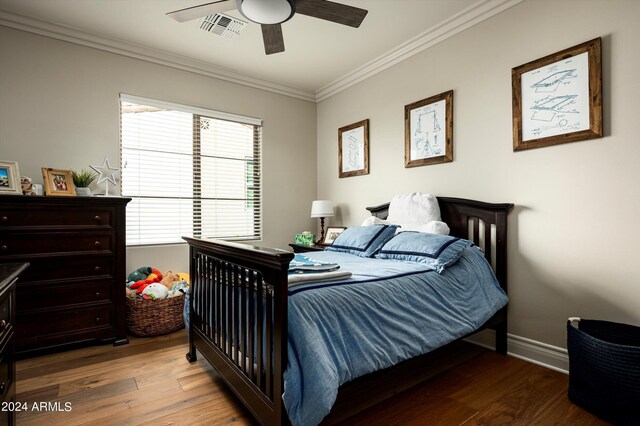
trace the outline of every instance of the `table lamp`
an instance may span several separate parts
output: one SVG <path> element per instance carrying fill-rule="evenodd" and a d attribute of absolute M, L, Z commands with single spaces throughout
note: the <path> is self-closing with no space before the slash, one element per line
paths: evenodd
<path fill-rule="evenodd" d="M 324 221 L 325 217 L 330 217 L 334 216 L 333 205 L 331 201 L 325 200 L 317 200 L 312 202 L 311 217 L 314 218 L 320 218 L 321 224 L 321 235 L 317 242 L 320 243 L 324 240 Z"/>

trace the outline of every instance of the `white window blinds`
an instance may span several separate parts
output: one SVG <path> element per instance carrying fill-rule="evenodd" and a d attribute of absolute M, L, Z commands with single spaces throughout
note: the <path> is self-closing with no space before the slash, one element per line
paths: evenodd
<path fill-rule="evenodd" d="M 140 245 L 182 243 L 181 236 L 193 236 L 199 238 L 218 238 L 230 240 L 253 240 L 261 238 L 261 121 L 257 119 L 125 95 L 121 95 L 121 139 L 122 195 L 133 199 L 127 206 L 127 245 Z"/>

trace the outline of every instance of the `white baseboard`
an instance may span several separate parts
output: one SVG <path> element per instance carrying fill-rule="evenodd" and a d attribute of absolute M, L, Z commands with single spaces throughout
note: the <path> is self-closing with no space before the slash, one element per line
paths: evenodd
<path fill-rule="evenodd" d="M 563 373 L 568 374 L 569 364 L 567 350 L 559 347 L 554 346 L 512 334 L 507 334 L 507 351 L 508 355 Z M 464 339 L 469 342 L 490 349 L 495 350 L 495 331 L 486 329 Z"/>

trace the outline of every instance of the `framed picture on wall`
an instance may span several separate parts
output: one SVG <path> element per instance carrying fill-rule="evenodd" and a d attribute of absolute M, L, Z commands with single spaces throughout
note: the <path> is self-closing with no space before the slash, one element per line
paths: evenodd
<path fill-rule="evenodd" d="M 6 161 L 0 160 L 0 195 L 9 194 L 22 195 L 22 190 L 19 170 L 18 167 L 18 163 L 13 161 Z"/>
<path fill-rule="evenodd" d="M 71 170 L 66 170 L 47 168 L 41 168 L 42 172 L 45 191 L 45 195 L 50 196 L 76 196 L 76 193 Z"/>
<path fill-rule="evenodd" d="M 339 173 L 339 178 L 369 174 L 369 119 L 364 120 L 338 129 L 338 151 Z"/>
<path fill-rule="evenodd" d="M 595 138 L 603 137 L 602 115 L 601 50 L 601 39 L 598 38 L 516 67 L 512 69 L 513 127 L 513 150 L 517 151 Z"/>
<path fill-rule="evenodd" d="M 405 106 L 405 168 L 449 162 L 453 162 L 453 90 L 448 91 L 416 102 Z"/>

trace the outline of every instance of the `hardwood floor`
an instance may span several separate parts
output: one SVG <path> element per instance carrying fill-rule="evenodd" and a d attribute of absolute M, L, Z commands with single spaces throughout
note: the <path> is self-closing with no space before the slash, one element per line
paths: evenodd
<path fill-rule="evenodd" d="M 50 425 L 109 424 L 128 425 L 151 424 L 218 425 L 225 424 L 254 425 L 255 421 L 202 358 L 190 365 L 186 360 L 187 341 L 185 331 L 154 338 L 130 338 L 130 344 L 116 347 L 109 345 L 91 347 L 17 361 L 17 401 L 28 406 L 28 410 L 16 413 L 18 425 L 45 424 Z M 486 424 L 559 425 L 602 425 L 607 424 L 570 403 L 566 395 L 568 376 L 510 357 L 504 357 L 484 350 L 479 356 L 449 371 L 404 392 L 345 421 L 344 425 L 480 425 Z M 33 405 L 49 402 L 48 406 L 35 411 Z"/>

